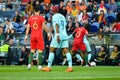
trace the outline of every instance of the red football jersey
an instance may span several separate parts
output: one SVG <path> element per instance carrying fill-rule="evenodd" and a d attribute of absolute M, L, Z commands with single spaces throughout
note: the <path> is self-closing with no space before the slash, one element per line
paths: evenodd
<path fill-rule="evenodd" d="M 28 24 L 30 25 L 31 29 L 31 36 L 42 36 L 42 24 L 45 20 L 43 16 L 35 15 L 36 16 L 31 16 L 28 20 Z"/>
<path fill-rule="evenodd" d="M 120 23 L 116 23 L 112 28 L 114 30 L 115 28 L 116 31 L 120 31 Z"/>
<path fill-rule="evenodd" d="M 31 0 L 22 0 L 22 2 L 29 2 Z"/>
<path fill-rule="evenodd" d="M 88 33 L 88 32 L 84 27 L 80 27 L 75 29 L 76 34 L 75 35 L 75 39 L 73 40 L 80 40 L 78 41 L 83 42 L 84 35 L 87 35 Z"/>

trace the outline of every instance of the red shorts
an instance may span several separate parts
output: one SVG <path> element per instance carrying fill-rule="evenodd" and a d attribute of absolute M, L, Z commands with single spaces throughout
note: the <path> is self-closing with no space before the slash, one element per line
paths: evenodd
<path fill-rule="evenodd" d="M 73 44 L 72 50 L 75 51 L 77 51 L 79 49 L 82 51 L 86 50 L 86 47 L 84 43 L 79 41 L 74 41 Z"/>
<path fill-rule="evenodd" d="M 36 49 L 40 50 L 44 50 L 44 42 L 43 37 L 31 37 L 30 43 L 31 49 L 37 50 Z"/>

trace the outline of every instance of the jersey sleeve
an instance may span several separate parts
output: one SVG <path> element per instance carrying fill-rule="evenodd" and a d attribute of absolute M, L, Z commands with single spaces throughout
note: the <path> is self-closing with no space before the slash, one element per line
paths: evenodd
<path fill-rule="evenodd" d="M 55 26 L 57 23 L 59 26 L 59 19 L 58 18 L 54 16 L 53 18 L 52 16 L 52 24 Z"/>
<path fill-rule="evenodd" d="M 28 20 L 28 23 L 30 26 L 31 22 L 31 16 Z"/>

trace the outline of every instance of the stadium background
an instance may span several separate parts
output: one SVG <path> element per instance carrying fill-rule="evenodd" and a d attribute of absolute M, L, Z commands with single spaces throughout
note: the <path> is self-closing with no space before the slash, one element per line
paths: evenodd
<path fill-rule="evenodd" d="M 68 23 L 67 28 L 68 35 L 71 34 L 75 27 L 75 22 L 79 22 L 81 25 L 85 22 L 89 22 L 90 26 L 89 29 L 89 33 L 92 34 L 96 34 L 96 36 L 88 37 L 92 50 L 92 60 L 96 59 L 98 51 L 103 44 L 107 49 L 107 58 L 109 58 L 111 52 L 112 52 L 114 44 L 115 45 L 120 45 L 119 42 L 120 44 L 119 28 L 115 28 L 113 27 L 114 25 L 112 24 L 119 24 L 120 19 L 120 4 L 119 0 L 83 0 L 79 0 L 75 2 L 75 0 L 43 0 L 45 1 L 39 0 L 14 0 L 0 0 L 0 26 L 2 26 L 4 31 L 3 32 L 5 36 L 3 39 L 0 40 L 1 44 L 0 51 L 0 58 L 1 64 L 16 65 L 17 65 L 21 54 L 19 53 L 22 45 L 26 45 L 30 50 L 29 44 L 30 45 L 28 41 L 28 43 L 24 43 L 23 41 L 24 39 L 24 35 L 27 22 L 27 20 L 32 13 L 35 6 L 40 6 L 41 14 L 42 15 L 45 17 L 47 26 L 50 30 L 51 34 L 52 32 L 51 25 L 51 21 L 52 13 L 50 9 L 51 6 L 54 5 L 58 5 L 59 7 L 59 12 L 65 16 Z M 63 58 L 61 54 L 59 53 L 62 53 L 60 49 L 59 48 L 56 52 L 55 64 L 60 65 L 62 62 Z M 99 19 L 100 15 L 99 10 L 100 12 L 101 8 L 103 8 L 104 14 L 103 18 L 105 18 L 105 24 Z M 43 58 L 43 64 L 46 64 L 45 58 L 46 54 L 46 52 L 49 47 L 44 51 Z M 45 42 L 45 46 L 49 45 L 50 41 L 47 40 L 45 36 L 47 35 L 44 33 Z M 12 27 L 14 28 L 7 28 L 7 21 L 14 26 Z M 72 45 L 73 39 L 74 38 L 69 39 L 70 47 L 71 49 Z M 97 13 L 97 20 L 95 16 L 94 18 L 93 16 L 94 13 Z M 84 10 L 85 11 L 87 11 L 87 15 L 83 15 Z M 80 17 L 81 15 L 85 17 L 86 18 L 82 20 L 83 17 Z M 94 5 L 97 5 L 97 8 L 94 8 Z M 12 36 L 12 38 L 10 37 L 9 38 L 7 37 L 6 36 Z M 14 30 L 13 32 L 12 34 L 12 30 Z M 95 21 L 91 21 L 94 20 L 95 18 Z M 116 64 L 119 65 L 119 64 L 120 63 Z M 120 27 L 119 25 L 117 26 Z"/>

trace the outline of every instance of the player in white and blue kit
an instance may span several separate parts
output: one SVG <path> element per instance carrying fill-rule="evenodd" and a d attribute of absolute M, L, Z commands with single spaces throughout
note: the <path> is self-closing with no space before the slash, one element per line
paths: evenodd
<path fill-rule="evenodd" d="M 54 37 L 52 41 L 51 42 L 50 46 L 56 48 L 64 48 L 69 47 L 68 44 L 67 36 L 68 37 L 66 30 L 66 24 L 67 26 L 66 20 L 64 16 L 58 13 L 54 15 L 53 14 L 52 20 L 52 24 L 54 31 L 55 36 Z M 57 33 L 56 28 L 56 24 L 59 25 L 59 34 Z M 57 41 L 57 36 L 61 37 L 60 38 L 60 42 Z"/>
<path fill-rule="evenodd" d="M 51 66 L 54 59 L 54 52 L 56 49 L 57 48 L 62 48 L 64 52 L 66 55 L 67 60 L 68 62 L 68 66 L 69 66 L 67 70 L 65 71 L 68 72 L 72 72 L 73 71 L 72 66 L 72 57 L 68 49 L 69 45 L 68 47 L 68 36 L 66 30 L 66 25 L 67 25 L 65 17 L 61 14 L 56 12 L 58 12 L 58 7 L 57 6 L 53 6 L 52 9 L 52 10 L 54 14 L 52 17 L 52 24 L 54 31 L 54 36 L 51 42 L 50 47 L 50 52 L 48 60 L 48 66 L 44 68 L 41 69 L 44 71 L 51 71 Z"/>
<path fill-rule="evenodd" d="M 90 62 L 91 56 L 91 49 L 89 41 L 88 41 L 86 36 L 84 36 L 84 43 L 85 43 L 88 55 L 88 62 Z"/>

